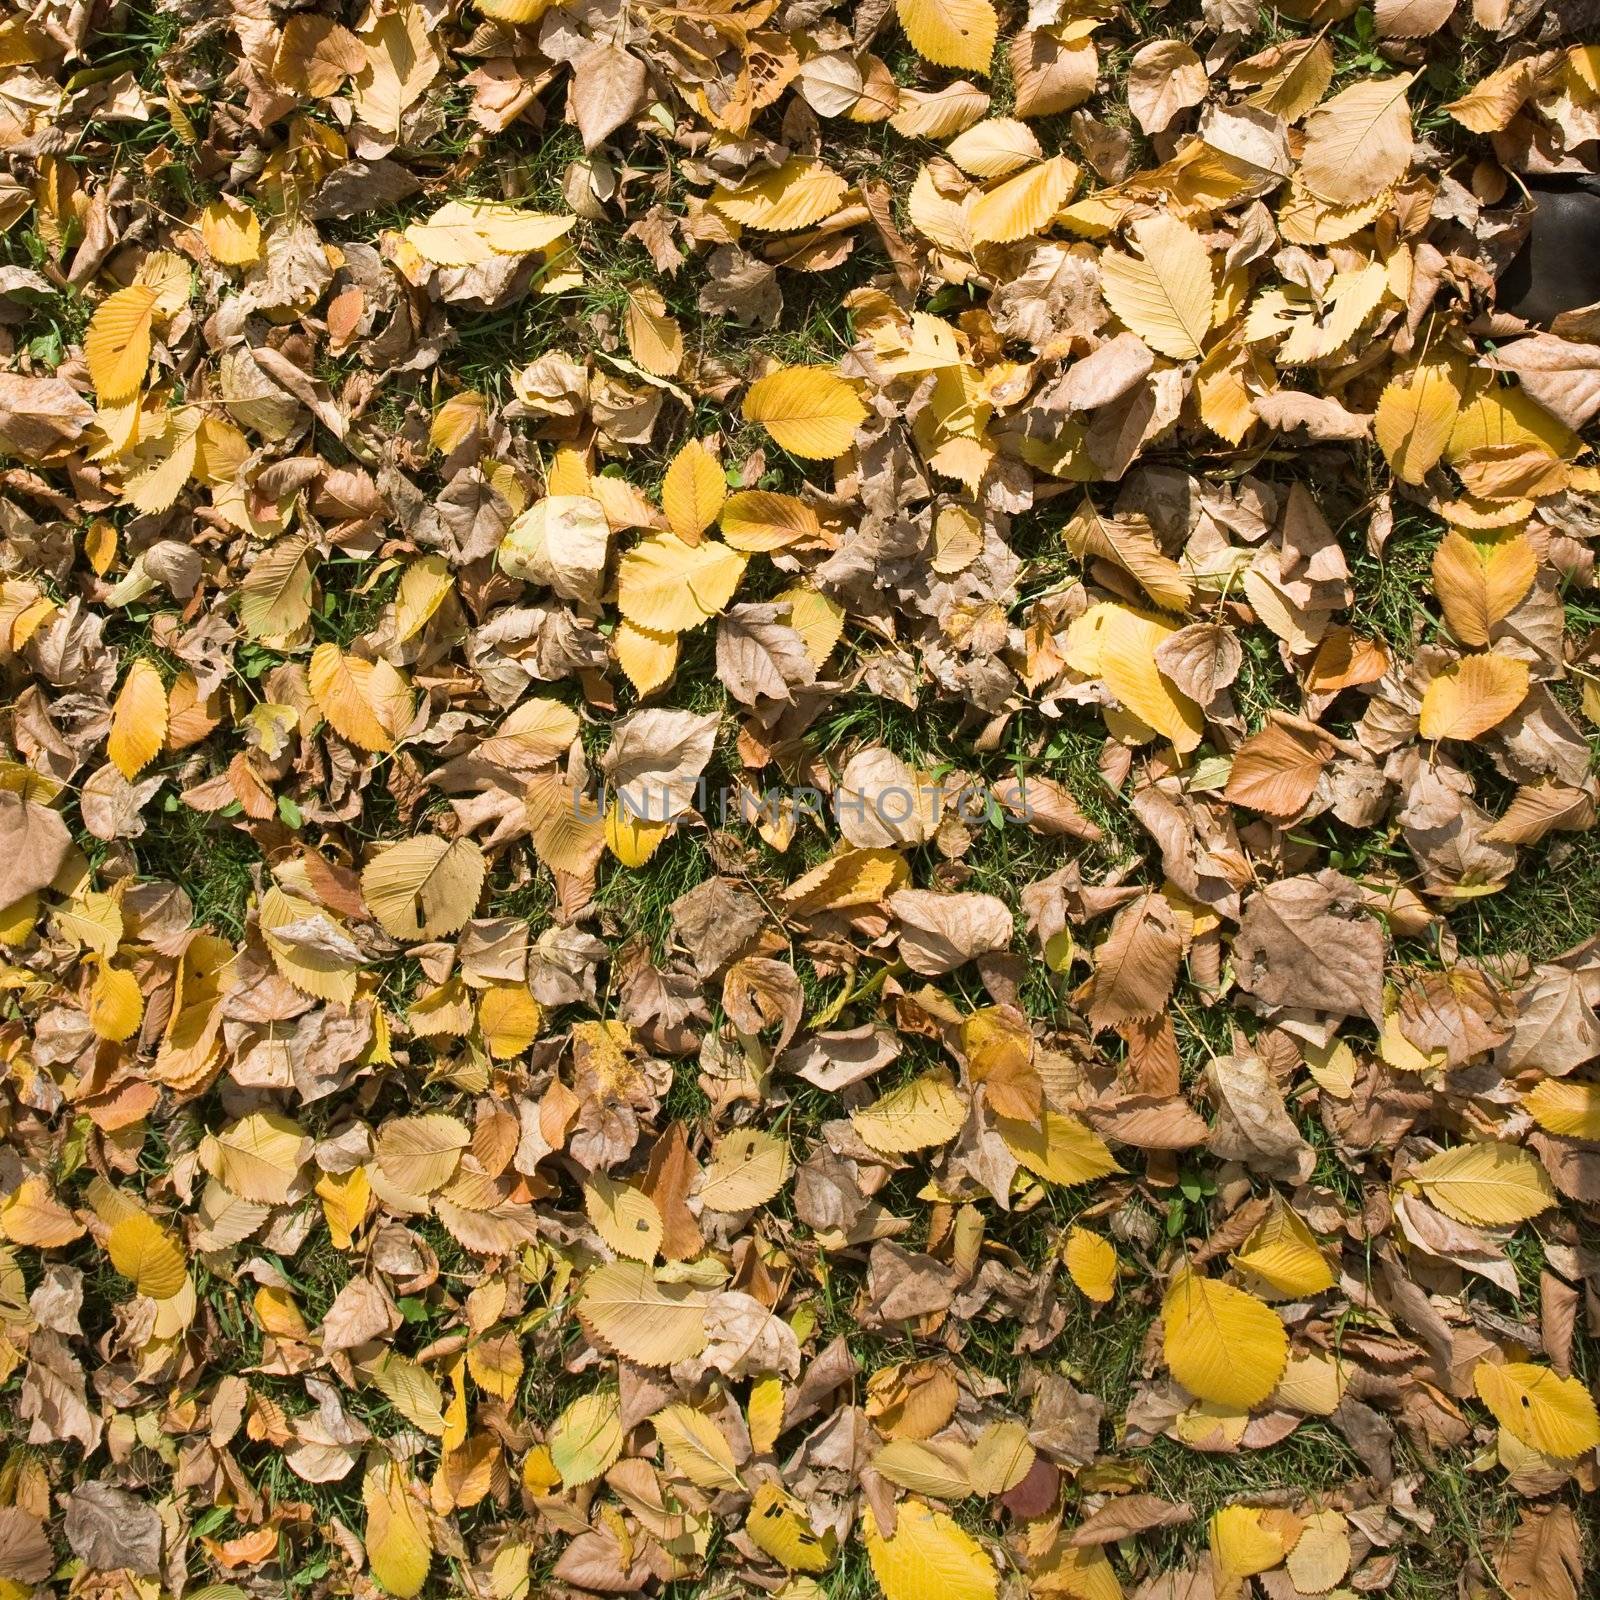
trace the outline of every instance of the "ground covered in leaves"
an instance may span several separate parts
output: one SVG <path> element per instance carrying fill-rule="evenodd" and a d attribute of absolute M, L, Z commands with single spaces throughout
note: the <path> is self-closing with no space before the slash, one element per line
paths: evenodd
<path fill-rule="evenodd" d="M 1600 311 L 1506 272 L 1553 186 L 1597 163 L 1600 8 L 1586 0 L 1124 0 L 385 0 L 379 5 L 39 0 L 0 19 L 0 1598 L 643 1595 L 1129 1600 L 1576 1600 L 1594 1567 L 1600 1360 L 1600 847 L 1594 843 Z"/>

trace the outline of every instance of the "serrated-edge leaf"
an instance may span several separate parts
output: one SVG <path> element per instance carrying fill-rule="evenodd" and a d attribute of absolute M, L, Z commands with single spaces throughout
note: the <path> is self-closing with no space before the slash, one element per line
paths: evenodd
<path fill-rule="evenodd" d="M 743 1486 L 728 1439 L 711 1419 L 687 1404 L 676 1403 L 655 1414 L 650 1421 L 674 1468 L 698 1487 L 713 1491 L 739 1489 Z"/>
<path fill-rule="evenodd" d="M 1267 1305 L 1242 1291 L 1184 1267 L 1177 1273 L 1163 1303 L 1164 1353 L 1173 1376 L 1198 1399 L 1243 1410 L 1257 1406 L 1270 1395 L 1285 1371 L 1289 1343 L 1282 1323 Z"/>

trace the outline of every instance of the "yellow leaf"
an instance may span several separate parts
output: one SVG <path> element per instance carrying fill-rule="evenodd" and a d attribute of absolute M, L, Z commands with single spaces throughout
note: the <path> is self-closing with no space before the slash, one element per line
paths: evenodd
<path fill-rule="evenodd" d="M 1307 1298 L 1334 1286 L 1337 1277 L 1308 1226 L 1293 1209 L 1274 1192 L 1271 1211 L 1251 1233 L 1233 1259 L 1236 1267 L 1261 1279 L 1281 1294 Z"/>
<path fill-rule="evenodd" d="M 856 906 L 879 905 L 909 881 L 909 868 L 903 855 L 893 849 L 845 849 L 809 870 L 781 891 L 781 898 L 796 914 L 807 915 L 824 910 L 841 910 Z"/>
<path fill-rule="evenodd" d="M 344 1174 L 324 1173 L 315 1184 L 315 1192 L 321 1200 L 331 1239 L 336 1249 L 346 1251 L 352 1249 L 355 1232 L 365 1220 L 371 1197 L 370 1183 L 365 1168 L 359 1166 Z"/>
<path fill-rule="evenodd" d="M 764 426 L 780 447 L 806 459 L 834 459 L 850 448 L 857 427 L 866 419 L 867 411 L 853 389 L 832 370 L 812 367 L 779 368 L 754 382 L 746 393 L 741 411 L 746 421 Z"/>
<path fill-rule="evenodd" d="M 1262 1510 L 1241 1504 L 1223 1508 L 1213 1515 L 1208 1526 L 1208 1537 L 1211 1555 L 1213 1587 L 1218 1600 L 1232 1600 L 1240 1594 L 1245 1579 L 1275 1567 L 1285 1558 L 1284 1540 L 1278 1532 L 1263 1525 Z"/>
<path fill-rule="evenodd" d="M 644 628 L 624 617 L 612 635 L 612 646 L 619 664 L 640 696 L 648 696 L 668 681 L 676 669 L 678 657 L 678 637 L 676 632 Z"/>
<path fill-rule="evenodd" d="M 319 709 L 336 733 L 359 748 L 375 752 L 391 750 L 400 733 L 409 725 L 413 714 L 411 695 L 403 675 L 385 660 L 372 662 L 344 653 L 334 643 L 324 643 L 314 649 L 308 668 L 309 687 Z"/>
<path fill-rule="evenodd" d="M 1081 562 L 1093 557 L 1110 560 L 1128 572 L 1162 610 L 1181 612 L 1190 605 L 1194 587 L 1187 573 L 1160 549 L 1148 520 L 1143 517 L 1121 518 L 1103 515 L 1086 494 L 1077 512 L 1062 527 L 1060 536 Z"/>
<path fill-rule="evenodd" d="M 443 455 L 450 455 L 475 438 L 481 438 L 486 423 L 487 405 L 485 397 L 476 391 L 469 390 L 452 395 L 439 407 L 430 424 L 429 443 L 433 450 Z"/>
<path fill-rule="evenodd" d="M 1102 1138 L 1074 1116 L 1046 1109 L 1036 1121 L 995 1116 L 995 1127 L 1010 1153 L 1025 1169 L 1050 1182 L 1065 1186 L 1081 1184 L 1122 1170 Z"/>
<path fill-rule="evenodd" d="M 444 1394 L 438 1382 L 427 1370 L 408 1358 L 389 1349 L 384 1351 L 371 1370 L 372 1382 L 406 1420 L 430 1437 L 443 1438 L 448 1431 L 444 1410 Z"/>
<path fill-rule="evenodd" d="M 1064 1596 L 1074 1600 L 1124 1600 L 1124 1591 L 1114 1569 L 1100 1546 L 1077 1548 L 1058 1537 L 1048 1552 L 1042 1565 L 1035 1568 L 1033 1591 L 1037 1595 Z"/>
<path fill-rule="evenodd" d="M 595 805 L 573 789 L 565 778 L 553 770 L 534 776 L 525 792 L 525 805 L 535 850 L 542 862 L 553 870 L 581 876 L 592 871 L 605 847 L 604 816 Z"/>
<path fill-rule="evenodd" d="M 831 1528 L 819 1535 L 812 1527 L 802 1504 L 775 1482 L 768 1480 L 758 1486 L 753 1496 L 746 1523 L 746 1530 L 753 1542 L 775 1561 L 789 1571 L 823 1572 L 832 1564 L 836 1551 L 836 1537 Z"/>
<path fill-rule="evenodd" d="M 251 1112 L 215 1137 L 202 1143 L 202 1162 L 218 1181 L 241 1199 L 272 1205 L 286 1204 L 296 1186 L 300 1171 L 310 1157 L 313 1142 L 299 1125 L 280 1111 Z"/>
<path fill-rule="evenodd" d="M 1017 241 L 1044 230 L 1068 197 L 1077 178 L 1078 167 L 1059 154 L 1001 182 L 974 201 L 968 218 L 972 239 L 978 243 L 1003 243 Z"/>
<path fill-rule="evenodd" d="M 159 672 L 150 660 L 138 659 L 128 670 L 114 705 L 107 745 L 107 755 L 114 766 L 130 781 L 158 754 L 166 736 L 168 717 L 167 694 Z"/>
<path fill-rule="evenodd" d="M 1546 460 L 1574 458 L 1584 447 L 1576 435 L 1522 389 L 1502 389 L 1494 385 L 1481 389 L 1461 410 L 1451 434 L 1444 458 L 1452 464 L 1463 462 L 1476 455 L 1508 449 Z M 1487 525 L 1499 527 L 1521 519 L 1502 513 Z"/>
<path fill-rule="evenodd" d="M 1395 474 L 1405 482 L 1420 485 L 1442 457 L 1451 437 L 1461 405 L 1461 393 L 1450 367 L 1439 361 L 1425 361 L 1394 377 L 1381 393 L 1374 420 L 1374 436 Z"/>
<path fill-rule="evenodd" d="M 848 189 L 846 181 L 824 164 L 795 156 L 778 168 L 733 190 L 714 194 L 711 203 L 714 209 L 738 224 L 765 232 L 787 232 L 812 226 L 836 210 Z"/>
<path fill-rule="evenodd" d="M 747 1411 L 747 1421 L 753 1449 L 756 1454 L 767 1454 L 772 1450 L 782 1430 L 782 1422 L 786 1402 L 784 1381 L 776 1375 L 767 1375 L 752 1382 Z"/>
<path fill-rule="evenodd" d="M 933 64 L 988 75 L 998 30 L 998 16 L 990 0 L 895 0 L 900 23 L 915 50 Z"/>
<path fill-rule="evenodd" d="M 654 289 L 637 287 L 629 291 L 624 318 L 624 331 L 632 358 L 648 372 L 660 377 L 669 377 L 677 373 L 684 359 L 684 342 L 681 326 L 668 312 L 663 297 Z"/>
<path fill-rule="evenodd" d="M 383 1589 L 399 1600 L 412 1600 L 425 1585 L 432 1558 L 431 1534 L 424 1509 L 408 1490 L 408 1479 L 399 1465 L 382 1459 L 364 1476 L 363 1499 L 367 1514 L 364 1541 L 372 1574 Z"/>
<path fill-rule="evenodd" d="M 1434 586 L 1452 631 L 1464 643 L 1479 647 L 1488 646 L 1491 630 L 1518 605 L 1530 589 L 1537 574 L 1538 559 L 1529 540 L 1518 532 L 1474 540 L 1451 528 L 1434 553 L 1432 568 Z"/>
<path fill-rule="evenodd" d="M 552 1428 L 547 1441 L 553 1461 L 566 1488 L 574 1488 L 591 1482 L 607 1471 L 620 1456 L 624 1438 L 617 1394 L 603 1391 L 580 1396 L 565 1409 Z"/>
<path fill-rule="evenodd" d="M 1173 1376 L 1198 1399 L 1247 1410 L 1264 1401 L 1277 1385 L 1286 1365 L 1288 1342 L 1282 1322 L 1266 1305 L 1237 1288 L 1203 1277 L 1185 1265 L 1174 1278 L 1163 1303 L 1164 1353 Z"/>
<path fill-rule="evenodd" d="M 473 914 L 486 874 L 486 862 L 477 844 L 465 836 L 449 841 L 432 834 L 420 834 L 380 850 L 365 866 L 361 878 L 363 899 L 384 929 L 395 938 L 410 941 L 435 938 L 458 930 Z"/>
<path fill-rule="evenodd" d="M 665 1229 L 660 1210 L 651 1199 L 638 1188 L 597 1171 L 584 1187 L 585 1209 L 590 1221 L 605 1244 L 617 1254 L 639 1262 L 652 1263 L 659 1252 Z"/>
<path fill-rule="evenodd" d="M 1026 1018 L 1012 1008 L 984 1007 L 962 1020 L 960 1046 L 967 1059 L 968 1075 L 973 1082 L 984 1084 L 987 1104 L 1000 1114 L 1023 1120 L 1039 1115 L 1043 1085 L 1034 1058 L 1034 1041 Z"/>
<path fill-rule="evenodd" d="M 11 1243 L 45 1249 L 59 1248 L 80 1239 L 85 1231 L 83 1224 L 55 1198 L 46 1179 L 39 1176 L 28 1176 L 0 1203 L 0 1231 Z"/>
<path fill-rule="evenodd" d="M 783 1189 L 793 1168 L 787 1141 L 776 1134 L 753 1128 L 734 1131 L 720 1139 L 711 1161 L 705 1166 L 697 1194 L 703 1206 L 716 1212 L 740 1212 L 768 1204 Z"/>
<path fill-rule="evenodd" d="M 1480 1360 L 1474 1371 L 1474 1388 L 1499 1423 L 1518 1440 L 1547 1454 L 1567 1461 L 1600 1446 L 1600 1416 L 1586 1386 L 1576 1377 L 1562 1377 L 1547 1367 L 1529 1363 L 1503 1363 Z"/>
<path fill-rule="evenodd" d="M 892 1090 L 867 1107 L 850 1115 L 857 1135 L 873 1149 L 885 1154 L 903 1154 L 948 1143 L 960 1130 L 967 1116 L 968 1103 L 948 1072 L 938 1068 Z"/>
<path fill-rule="evenodd" d="M 153 444 L 154 456 L 140 455 L 141 468 L 126 479 L 122 492 L 122 501 L 144 515 L 156 515 L 171 508 L 194 473 L 198 451 L 198 436 L 203 414 L 198 407 L 185 407 L 165 414 L 160 438 Z"/>
<path fill-rule="evenodd" d="M 998 1577 L 994 1564 L 978 1542 L 950 1517 L 913 1498 L 898 1505 L 894 1538 L 883 1538 L 874 1512 L 866 1509 L 860 1524 L 873 1572 L 888 1600 L 995 1600 Z"/>
<path fill-rule="evenodd" d="M 533 1448 L 524 1459 L 521 1476 L 524 1485 L 533 1496 L 547 1495 L 560 1485 L 560 1476 L 556 1470 L 547 1447 L 541 1445 Z"/>
<path fill-rule="evenodd" d="M 960 133 L 946 145 L 946 155 L 970 176 L 988 179 L 1007 175 L 1043 158 L 1043 152 L 1037 137 L 1027 123 L 1011 117 L 992 117 Z"/>
<path fill-rule="evenodd" d="M 1539 64 L 1542 58 L 1530 55 L 1490 73 L 1471 87 L 1467 94 L 1444 105 L 1442 109 L 1470 131 L 1486 134 L 1505 130 L 1530 95 L 1539 89 L 1542 75 Z"/>
<path fill-rule="evenodd" d="M 1305 146 L 1299 178 L 1310 193 L 1331 205 L 1354 206 L 1373 197 L 1406 175 L 1414 141 L 1406 96 L 1415 75 L 1404 74 L 1392 77 L 1362 79 L 1312 110 L 1305 120 Z"/>
<path fill-rule="evenodd" d="M 578 735 L 580 721 L 571 709 L 553 700 L 534 697 L 523 702 L 504 718 L 479 752 L 487 759 L 499 764 L 515 767 L 544 764 L 558 760 L 565 755 Z"/>
<path fill-rule="evenodd" d="M 92 1029 L 99 1038 L 112 1042 L 123 1042 L 137 1032 L 143 1016 L 144 1002 L 136 977 L 129 971 L 102 964 L 91 987 L 87 1012 Z"/>
<path fill-rule="evenodd" d="M 1600 1141 L 1600 1084 L 1589 1081 L 1551 1078 L 1543 1080 L 1524 1096 L 1524 1105 L 1539 1125 L 1547 1131 L 1560 1136 L 1593 1142 Z"/>
<path fill-rule="evenodd" d="M 838 602 L 814 589 L 797 587 L 785 591 L 776 597 L 777 604 L 789 606 L 789 624 L 801 637 L 808 659 L 819 669 L 825 664 L 842 635 L 845 610 Z"/>
<path fill-rule="evenodd" d="M 1036 1459 L 1036 1452 L 1028 1437 L 1027 1427 L 1015 1418 L 993 1421 L 986 1426 L 974 1445 L 969 1471 L 969 1479 L 973 1492 L 991 1496 L 1007 1493 L 1028 1475 Z"/>
<path fill-rule="evenodd" d="M 482 264 L 498 256 L 521 255 L 548 248 L 570 231 L 577 217 L 525 212 L 513 204 L 489 200 L 449 201 L 425 222 L 409 224 L 403 236 L 425 261 L 438 266 L 463 267 Z"/>
<path fill-rule="evenodd" d="M 38 921 L 40 903 L 38 893 L 31 891 L 19 899 L 0 909 L 0 945 L 15 947 L 25 944 L 31 936 Z"/>
<path fill-rule="evenodd" d="M 976 123 L 990 107 L 990 97 L 987 92 L 962 79 L 939 90 L 925 91 L 903 87 L 898 90 L 897 107 L 889 122 L 895 131 L 908 138 L 945 139 Z"/>
<path fill-rule="evenodd" d="M 705 1325 L 706 1295 L 687 1284 L 658 1282 L 649 1265 L 623 1259 L 594 1268 L 585 1281 L 577 1310 L 585 1330 L 603 1347 L 646 1367 L 665 1367 L 697 1355 L 708 1343 Z"/>
<path fill-rule="evenodd" d="M 409 640 L 424 628 L 455 587 L 455 580 L 443 556 L 429 554 L 409 563 L 401 576 L 395 602 L 394 617 L 395 637 L 402 643 Z"/>
<path fill-rule="evenodd" d="M 799 541 L 818 538 L 821 534 L 820 520 L 813 508 L 795 496 L 758 490 L 746 490 L 731 495 L 721 507 L 720 527 L 725 541 L 732 549 L 748 552 L 771 551 Z"/>
<path fill-rule="evenodd" d="M 1112 603 L 1097 603 L 1072 623 L 1068 631 L 1069 663 L 1079 670 L 1102 678 L 1123 708 L 1150 730 L 1169 739 L 1181 754 L 1198 746 L 1205 726 L 1202 710 L 1161 673 L 1155 658 L 1156 648 L 1177 629 L 1174 622 Z"/>
<path fill-rule="evenodd" d="M 494 20 L 513 25 L 528 26 L 538 21 L 555 0 L 473 0 L 478 9 Z"/>
<path fill-rule="evenodd" d="M 623 556 L 618 569 L 618 603 L 624 619 L 649 632 L 674 634 L 697 626 L 726 607 L 743 575 L 748 558 L 713 539 L 690 545 L 671 532 L 646 539 Z"/>
<path fill-rule="evenodd" d="M 214 261 L 223 266 L 244 266 L 255 262 L 261 255 L 262 237 L 259 219 L 249 205 L 231 196 L 222 195 L 206 206 L 201 215 L 201 235 L 206 249 Z"/>
<path fill-rule="evenodd" d="M 605 819 L 605 846 L 623 868 L 639 869 L 649 861 L 666 837 L 671 825 L 666 821 L 654 821 L 640 817 L 625 809 L 619 801 L 614 800 L 608 808 Z"/>
<path fill-rule="evenodd" d="M 344 928 L 323 909 L 298 897 L 285 894 L 273 884 L 262 897 L 257 918 L 275 964 L 287 980 L 308 994 L 348 1006 L 354 999 L 361 955 Z M 289 933 L 309 922 L 320 937 L 312 939 L 291 938 Z"/>
<path fill-rule="evenodd" d="M 459 975 L 452 975 L 443 983 L 427 989 L 407 1007 L 406 1015 L 409 1025 L 418 1035 L 428 1037 L 446 1036 L 464 1038 L 472 1032 L 473 1016 L 470 994 Z"/>
<path fill-rule="evenodd" d="M 673 1467 L 698 1487 L 713 1491 L 743 1488 L 729 1441 L 711 1419 L 687 1404 L 679 1403 L 667 1407 L 652 1418 L 652 1425 Z"/>
<path fill-rule="evenodd" d="M 1334 74 L 1335 64 L 1331 45 L 1320 35 L 1279 46 L 1238 65 L 1230 76 L 1235 87 L 1259 85 L 1246 103 L 1294 124 L 1320 100 Z"/>
<path fill-rule="evenodd" d="M 397 1118 L 384 1122 L 374 1142 L 373 1171 L 388 1186 L 404 1195 L 425 1196 L 439 1191 L 456 1173 L 462 1153 L 471 1141 L 468 1129 L 458 1118 L 439 1113 Z"/>
<path fill-rule="evenodd" d="M 1124 324 L 1158 352 L 1179 360 L 1199 357 L 1214 316 L 1214 291 L 1210 258 L 1202 238 L 1192 227 L 1172 216 L 1163 214 L 1131 224 L 1129 231 L 1140 252 L 1140 257 L 1108 250 L 1101 257 L 1102 285 L 1108 304 Z"/>
<path fill-rule="evenodd" d="M 302 534 L 279 540 L 257 556 L 239 588 L 239 617 L 247 634 L 254 639 L 287 638 L 306 625 L 311 614 L 314 590 L 310 562 L 310 538 Z"/>
<path fill-rule="evenodd" d="M 1425 740 L 1473 740 L 1509 717 L 1526 699 L 1530 681 L 1529 667 L 1520 660 L 1490 652 L 1465 657 L 1430 680 L 1422 699 L 1418 731 Z"/>
<path fill-rule="evenodd" d="M 274 1287 L 262 1287 L 253 1295 L 252 1306 L 256 1321 L 264 1332 L 276 1338 L 303 1340 L 308 1336 L 309 1327 L 294 1297 L 288 1290 Z"/>
<path fill-rule="evenodd" d="M 133 1281 L 139 1293 L 158 1301 L 170 1300 L 181 1292 L 187 1280 L 187 1269 L 183 1251 L 173 1236 L 142 1211 L 133 1211 L 112 1226 L 106 1242 L 107 1253 L 116 1272 Z"/>
<path fill-rule="evenodd" d="M 537 1035 L 542 1021 L 542 1009 L 524 983 L 497 983 L 484 990 L 478 1000 L 479 1027 L 490 1055 L 495 1061 L 512 1059 L 526 1051 Z"/>
<path fill-rule="evenodd" d="M 1114 1246 L 1103 1237 L 1080 1226 L 1075 1226 L 1069 1231 L 1065 1248 L 1065 1263 L 1072 1281 L 1087 1297 L 1099 1303 L 1107 1303 L 1113 1299 L 1118 1275 L 1118 1260 Z"/>
<path fill-rule="evenodd" d="M 1464 1145 L 1439 1153 L 1409 1171 L 1408 1178 L 1433 1205 L 1457 1221 L 1480 1227 L 1514 1226 L 1544 1212 L 1556 1203 L 1556 1196 L 1544 1168 L 1534 1156 L 1521 1147 L 1490 1140 Z"/>
<path fill-rule="evenodd" d="M 157 291 L 145 284 L 136 284 L 110 294 L 93 315 L 84 342 L 84 351 L 94 389 L 103 406 L 115 406 L 132 399 L 139 391 L 150 359 L 153 321 L 158 299 Z"/>
<path fill-rule="evenodd" d="M 480 1389 L 507 1402 L 515 1401 L 525 1367 L 519 1343 L 514 1333 L 507 1331 L 480 1339 L 468 1348 L 467 1365 L 473 1379 Z"/>
<path fill-rule="evenodd" d="M 873 1469 L 897 1486 L 945 1500 L 963 1499 L 973 1492 L 970 1476 L 972 1449 L 962 1441 L 944 1440 L 925 1442 L 903 1438 L 892 1440 L 881 1448 L 872 1460 Z"/>
<path fill-rule="evenodd" d="M 665 475 L 662 490 L 662 504 L 671 532 L 687 543 L 694 543 L 722 512 L 726 492 L 726 478 L 714 455 L 700 440 L 690 440 L 677 452 Z"/>

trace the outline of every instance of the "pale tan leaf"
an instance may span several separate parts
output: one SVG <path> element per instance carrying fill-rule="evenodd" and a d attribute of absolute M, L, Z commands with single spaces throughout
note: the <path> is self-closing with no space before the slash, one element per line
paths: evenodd
<path fill-rule="evenodd" d="M 441 936 L 458 930 L 474 912 L 487 866 L 481 850 L 469 837 L 449 841 L 432 834 L 421 834 L 388 847 L 375 854 L 362 871 L 362 895 L 376 919 L 392 937 L 410 941 Z"/>
<path fill-rule="evenodd" d="M 1130 225 L 1129 234 L 1140 251 L 1139 257 L 1109 249 L 1101 258 L 1102 285 L 1108 302 L 1122 322 L 1155 350 L 1179 360 L 1199 357 L 1213 318 L 1214 294 L 1210 257 L 1200 236 L 1191 226 L 1165 213 Z"/>
<path fill-rule="evenodd" d="M 1305 187 L 1319 198 L 1334 205 L 1351 206 L 1371 198 L 1402 178 L 1411 160 L 1412 128 L 1407 94 L 1413 80 L 1412 73 L 1360 80 L 1311 111 L 1305 122 L 1306 140 L 1300 174 Z"/>
<path fill-rule="evenodd" d="M 700 1488 L 712 1491 L 735 1490 L 743 1487 L 731 1447 L 726 1437 L 710 1418 L 685 1403 L 670 1405 L 650 1420 L 673 1467 Z"/>
<path fill-rule="evenodd" d="M 585 1280 L 576 1310 L 588 1334 L 604 1347 L 646 1367 L 665 1367 L 698 1354 L 707 1345 L 706 1316 L 708 1297 L 688 1284 L 659 1282 L 648 1265 L 623 1259 L 594 1269 Z"/>

